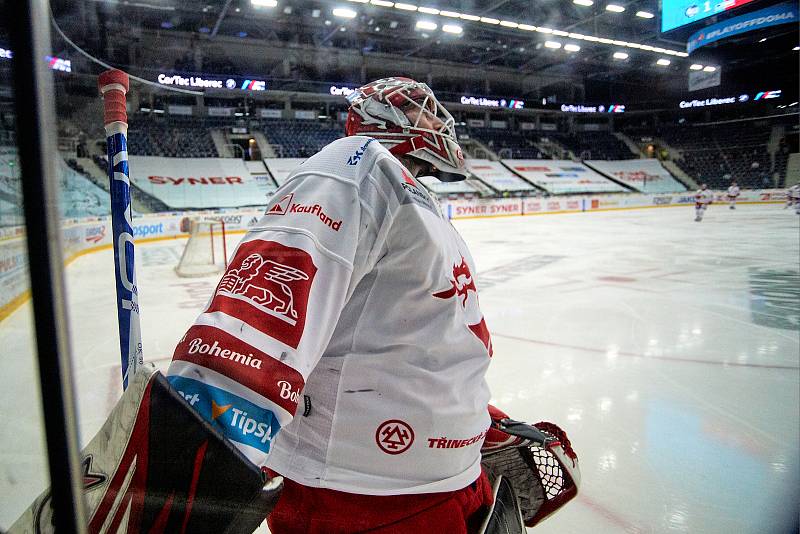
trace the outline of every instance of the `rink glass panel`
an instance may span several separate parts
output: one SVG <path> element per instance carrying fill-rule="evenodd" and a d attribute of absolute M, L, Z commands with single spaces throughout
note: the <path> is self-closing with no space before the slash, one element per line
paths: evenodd
<path fill-rule="evenodd" d="M 50 483 L 47 461 L 42 404 L 30 293 L 30 284 L 19 158 L 16 131 L 16 120 L 25 116 L 15 106 L 11 61 L 0 57 L 0 348 L 0 444 L 0 531 L 5 531 Z M 0 45 L 5 51 L 9 46 L 6 40 L 8 18 L 0 17 Z"/>

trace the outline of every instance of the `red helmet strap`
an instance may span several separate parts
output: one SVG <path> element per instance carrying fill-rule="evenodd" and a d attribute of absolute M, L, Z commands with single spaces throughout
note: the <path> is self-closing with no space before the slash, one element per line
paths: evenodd
<path fill-rule="evenodd" d="M 404 141 L 396 145 L 389 149 L 390 153 L 396 156 L 406 154 L 410 152 L 424 147 L 425 141 L 423 136 L 415 136 Z"/>

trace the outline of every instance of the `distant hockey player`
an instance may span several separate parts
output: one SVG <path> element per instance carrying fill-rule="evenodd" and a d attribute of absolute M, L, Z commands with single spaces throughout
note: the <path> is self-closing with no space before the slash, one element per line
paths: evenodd
<path fill-rule="evenodd" d="M 700 189 L 696 192 L 695 197 L 696 202 L 695 205 L 696 213 L 695 222 L 701 222 L 708 205 L 710 205 L 713 201 L 713 192 L 707 189 L 707 184 L 703 183 Z"/>
<path fill-rule="evenodd" d="M 552 424 L 522 425 L 524 432 L 546 432 L 572 489 L 562 502 L 544 501 L 539 472 L 505 415 L 488 409 L 490 393 L 484 377 L 493 352 L 491 336 L 479 306 L 473 261 L 467 246 L 417 177 L 430 174 L 446 182 L 465 178 L 463 155 L 455 137 L 454 120 L 426 85 L 400 77 L 381 79 L 351 93 L 345 138 L 333 142 L 299 166 L 275 194 L 264 215 L 243 239 L 207 306 L 180 341 L 167 374 L 170 382 L 206 420 L 217 426 L 251 461 L 285 478 L 283 493 L 268 522 L 274 534 L 299 532 L 476 533 L 494 503 L 507 462 L 497 451 L 508 451 L 516 472 L 527 474 L 517 491 L 528 503 L 521 518 L 532 525 L 577 493 L 577 460 L 564 433 Z"/>
<path fill-rule="evenodd" d="M 727 196 L 729 203 L 729 209 L 736 209 L 736 203 L 737 199 L 740 194 L 740 189 L 734 180 L 729 187 L 727 191 Z"/>
<path fill-rule="evenodd" d="M 797 214 L 800 215 L 800 183 L 795 184 L 787 189 L 786 194 L 787 201 L 784 209 L 794 206 Z"/>

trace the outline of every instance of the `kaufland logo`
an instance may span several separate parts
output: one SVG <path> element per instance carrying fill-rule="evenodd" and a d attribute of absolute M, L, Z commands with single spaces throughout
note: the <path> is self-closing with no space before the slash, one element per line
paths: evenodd
<path fill-rule="evenodd" d="M 267 212 L 268 215 L 284 215 L 287 213 L 302 213 L 314 215 L 322 222 L 333 230 L 338 232 L 343 221 L 341 220 L 335 220 L 325 213 L 323 207 L 319 204 L 308 205 L 299 203 L 292 203 L 293 194 L 289 194 L 284 197 Z"/>

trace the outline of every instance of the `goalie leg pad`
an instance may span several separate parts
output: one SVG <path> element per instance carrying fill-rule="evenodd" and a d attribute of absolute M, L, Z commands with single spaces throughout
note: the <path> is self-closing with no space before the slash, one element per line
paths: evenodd
<path fill-rule="evenodd" d="M 283 483 L 280 477 L 266 481 L 259 468 L 248 460 L 215 428 L 208 423 L 171 387 L 163 375 L 151 368 L 141 367 L 136 374 L 104 425 L 83 451 L 84 491 L 88 512 L 90 533 L 129 532 L 251 533 L 265 518 L 276 503 Z M 30 508 L 15 522 L 8 534 L 54 532 L 49 490 L 38 497 Z"/>
<path fill-rule="evenodd" d="M 494 501 L 483 524 L 479 530 L 479 534 L 525 534 L 526 530 L 524 526 L 518 499 L 510 482 L 503 475 L 495 477 L 493 484 L 493 493 Z"/>

